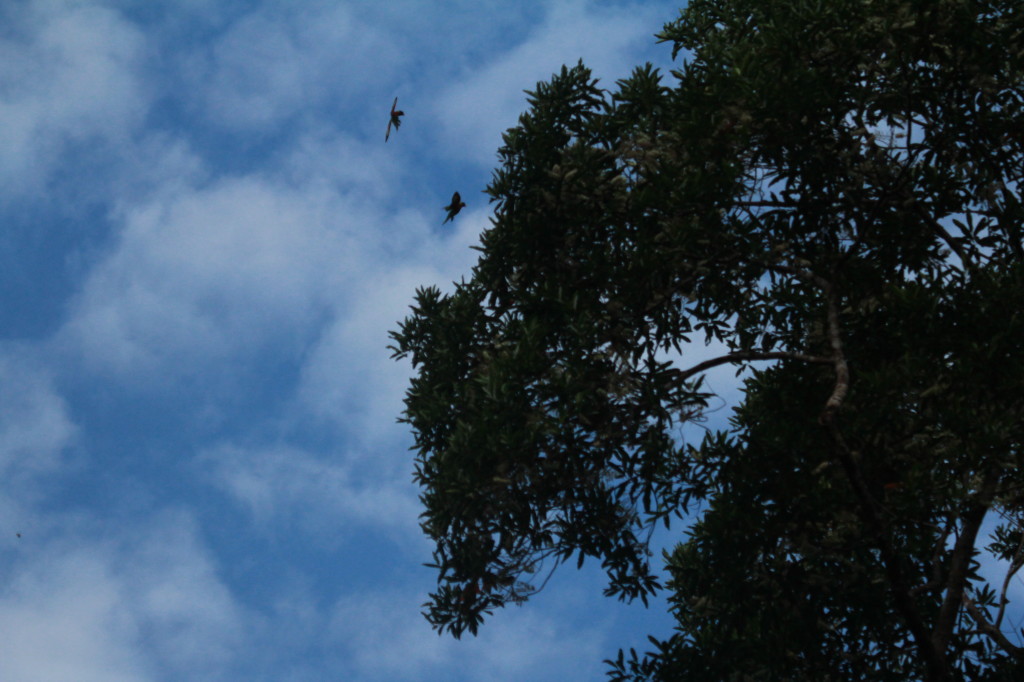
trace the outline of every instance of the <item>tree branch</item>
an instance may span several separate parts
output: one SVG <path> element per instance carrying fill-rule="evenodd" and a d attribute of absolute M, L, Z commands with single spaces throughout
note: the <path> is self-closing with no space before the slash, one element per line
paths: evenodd
<path fill-rule="evenodd" d="M 962 514 L 963 526 L 952 552 L 949 572 L 946 582 L 946 592 L 932 636 L 933 645 L 940 651 L 945 651 L 951 638 L 958 611 L 964 598 L 970 562 L 973 557 L 976 538 L 982 522 L 988 511 L 996 485 L 996 478 L 992 476 L 985 479 L 981 488 L 971 501 L 968 509 Z"/>
<path fill-rule="evenodd" d="M 835 413 L 826 410 L 823 414 L 825 424 L 836 446 L 836 455 L 859 502 L 861 517 L 877 540 L 883 566 L 897 610 L 905 621 L 915 644 L 928 669 L 928 680 L 935 682 L 948 682 L 952 677 L 943 651 L 935 647 L 924 622 L 913 599 L 914 590 L 910 586 L 899 556 L 891 542 L 888 529 L 881 516 L 878 503 L 872 496 L 856 462 L 838 427 Z"/>
<path fill-rule="evenodd" d="M 831 286 L 829 281 L 813 272 L 792 266 L 778 263 L 761 262 L 767 269 L 774 271 L 793 275 L 800 279 L 813 284 L 820 289 L 827 291 Z"/>
<path fill-rule="evenodd" d="M 796 352 L 782 351 L 759 352 L 753 351 L 737 351 L 702 362 L 686 370 L 677 370 L 677 380 L 684 381 L 697 374 L 718 365 L 744 361 L 759 360 L 779 360 L 790 359 L 808 363 L 829 364 L 834 361 L 828 357 L 810 355 Z"/>
<path fill-rule="evenodd" d="M 734 205 L 738 207 L 764 207 L 779 208 L 796 209 L 797 205 L 790 201 L 766 200 L 749 200 L 747 201 L 740 201 L 734 202 Z"/>
<path fill-rule="evenodd" d="M 832 393 L 826 403 L 819 420 L 828 430 L 836 446 L 836 454 L 858 500 L 862 517 L 877 540 L 883 565 L 897 609 L 903 617 L 928 670 L 928 680 L 935 682 L 946 682 L 953 679 L 943 651 L 936 647 L 912 597 L 913 592 L 898 554 L 893 546 L 878 503 L 871 494 L 858 465 L 838 426 L 836 417 L 849 389 L 849 369 L 842 346 L 837 303 L 832 283 L 826 282 L 825 291 L 827 303 L 828 339 L 834 355 L 831 360 L 835 368 L 836 380 Z"/>
<path fill-rule="evenodd" d="M 849 389 L 849 370 L 842 344 L 839 327 L 838 305 L 830 283 L 827 292 L 826 290 L 828 339 L 832 352 L 832 360 L 835 370 L 836 379 L 832 393 L 826 403 L 821 418 L 823 423 L 830 421 L 841 406 Z"/>
<path fill-rule="evenodd" d="M 964 593 L 962 600 L 967 611 L 978 627 L 979 631 L 989 636 L 999 647 L 1018 660 L 1024 660 L 1024 647 L 1019 647 L 1010 642 L 998 627 L 989 622 L 981 608 Z"/>
<path fill-rule="evenodd" d="M 1024 534 L 1022 534 L 1021 539 L 1014 554 L 1011 564 L 1004 579 L 1000 595 L 1000 602 L 997 616 L 994 627 L 999 628 L 1005 613 L 1005 607 L 1008 602 L 1006 595 L 1011 579 L 1024 565 L 1024 555 L 1021 554 L 1024 549 Z"/>
<path fill-rule="evenodd" d="M 955 518 L 951 518 L 943 529 L 939 529 L 940 533 L 938 538 L 934 544 L 931 560 L 931 567 L 932 577 L 925 583 L 911 589 L 911 594 L 916 595 L 924 592 L 941 590 L 943 584 L 942 579 L 941 561 L 943 552 L 948 538 L 953 531 L 955 524 Z"/>

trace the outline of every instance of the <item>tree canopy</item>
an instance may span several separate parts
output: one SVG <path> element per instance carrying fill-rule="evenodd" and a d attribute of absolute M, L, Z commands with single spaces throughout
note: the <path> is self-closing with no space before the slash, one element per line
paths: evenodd
<path fill-rule="evenodd" d="M 426 609 L 430 623 L 455 635 L 476 631 L 486 615 L 539 589 L 550 566 L 593 557 L 607 570 L 609 596 L 642 600 L 665 588 L 678 625 L 647 653 L 623 652 L 609 663 L 613 680 L 1024 680 L 1024 633 L 1009 624 L 1009 584 L 1024 561 L 1024 218 L 1020 185 L 1024 164 L 1024 6 L 1016 0 L 693 0 L 659 35 L 683 61 L 668 77 L 647 64 L 605 91 L 581 63 L 538 85 L 516 127 L 506 132 L 489 189 L 495 212 L 471 275 L 446 295 L 433 286 L 418 290 L 412 313 L 393 333 L 395 356 L 410 358 L 414 371 L 403 417 L 413 430 L 425 532 L 434 540 L 438 587 Z M 726 364 L 747 370 L 742 401 L 728 427 L 691 444 L 679 438 L 679 425 L 703 419 L 712 396 L 702 379 L 707 369 Z M 651 527 L 697 517 L 665 560 L 669 580 L 662 586 L 648 548 Z M 689 356 L 709 343 L 721 353 L 698 362 Z M 982 576 L 982 562 L 1002 569 L 996 580 Z"/>

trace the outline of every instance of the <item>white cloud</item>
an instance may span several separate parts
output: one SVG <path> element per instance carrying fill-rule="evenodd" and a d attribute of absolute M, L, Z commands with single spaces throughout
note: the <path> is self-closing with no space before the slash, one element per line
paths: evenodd
<path fill-rule="evenodd" d="M 0 354 L 0 478 L 9 483 L 12 478 L 21 479 L 23 475 L 50 472 L 59 466 L 62 451 L 74 441 L 77 430 L 70 417 L 65 402 L 57 393 L 48 372 L 24 353 L 8 348 L 6 353 Z"/>
<path fill-rule="evenodd" d="M 86 275 L 59 342 L 93 371 L 146 383 L 159 373 L 164 384 L 189 371 L 219 374 L 243 371 L 248 361 L 270 346 L 297 360 L 330 319 L 346 329 L 346 343 L 357 337 L 363 352 L 383 354 L 391 324 L 402 315 L 417 282 L 402 273 L 423 271 L 425 262 L 470 264 L 470 252 L 432 234 L 427 222 L 390 179 L 398 172 L 395 162 L 378 149 L 321 128 L 297 138 L 297 144 L 282 152 L 274 174 L 227 177 L 200 185 L 205 172 L 179 141 L 151 139 L 153 188 L 141 201 L 122 200 L 112 219 L 120 234 Z M 379 328 L 351 330 L 372 323 Z"/>
<path fill-rule="evenodd" d="M 383 146 L 383 126 L 380 138 L 360 140 L 345 132 L 340 132 L 330 124 L 309 125 L 287 150 L 282 160 L 274 165 L 282 182 L 293 187 L 325 187 L 350 194 L 363 211 L 376 207 L 393 207 L 396 202 L 396 178 L 402 177 L 403 169 L 402 160 L 393 147 Z M 386 123 L 386 115 L 381 113 L 381 117 Z"/>
<path fill-rule="evenodd" d="M 380 463 L 369 460 L 363 455 L 352 456 L 345 453 L 330 459 L 290 447 L 243 448 L 231 445 L 223 445 L 202 452 L 197 463 L 206 473 L 208 480 L 248 511 L 260 530 L 267 533 L 300 531 L 308 534 L 319 542 L 330 545 L 348 538 L 355 527 L 368 527 L 395 534 L 407 546 L 412 538 L 419 540 L 418 516 L 421 512 L 407 474 L 392 476 L 381 473 Z"/>
<path fill-rule="evenodd" d="M 140 626 L 141 643 L 162 669 L 209 673 L 219 670 L 235 658 L 246 634 L 245 615 L 235 602 L 201 543 L 198 528 L 189 513 L 169 512 L 158 516 L 133 534 L 125 551 L 113 560 L 125 562 L 115 565 L 114 574 L 120 580 L 125 599 Z"/>
<path fill-rule="evenodd" d="M 3 85 L 0 106 L 0 181 L 8 194 L 38 191 L 62 161 L 61 155 L 68 142 L 86 142 L 96 155 L 122 145 L 138 127 L 148 107 L 148 93 L 138 68 L 146 49 L 143 36 L 116 13 L 108 9 L 80 3 L 54 2 L 15 5 L 5 18 L 21 31 L 12 38 L 0 38 L 0 81 Z"/>
<path fill-rule="evenodd" d="M 189 371 L 211 372 L 211 365 L 245 358 L 273 343 L 300 349 L 328 303 L 324 298 L 334 279 L 347 279 L 347 266 L 358 270 L 359 236 L 355 225 L 336 216 L 344 214 L 344 204 L 324 193 L 292 191 L 254 177 L 223 181 L 205 190 L 183 191 L 124 212 L 124 230 L 112 253 L 89 273 L 63 335 L 63 342 L 81 354 L 92 369 L 149 382 L 157 371 L 167 380 Z M 221 365 L 215 371 L 230 374 L 232 368 Z"/>
<path fill-rule="evenodd" d="M 24 348 L 5 344 L 0 349 L 0 554 L 13 552 L 23 543 L 17 534 L 32 536 L 49 532 L 52 520 L 46 516 L 38 513 L 35 505 L 50 491 L 47 484 L 52 477 L 74 471 L 76 464 L 67 454 L 80 440 L 79 429 L 70 416 L 68 406 L 54 384 L 52 373 L 35 354 Z"/>
<path fill-rule="evenodd" d="M 35 680 L 130 681 L 150 679 L 132 643 L 138 635 L 136 622 L 124 608 L 124 601 L 108 561 L 94 552 L 85 550 L 48 558 L 46 562 L 34 563 L 18 574 L 0 596 L 0 627 L 6 635 L 0 640 L 0 675 L 3 679 L 31 681 Z"/>
<path fill-rule="evenodd" d="M 410 372 L 407 362 L 397 362 L 391 357 L 389 332 L 397 329 L 399 322 L 409 315 L 417 287 L 435 286 L 450 292 L 453 282 L 468 274 L 480 255 L 469 246 L 479 244 L 479 235 L 488 225 L 489 208 L 485 205 L 475 210 L 464 210 L 457 219 L 440 233 L 431 229 L 431 223 L 414 210 L 402 211 L 388 220 L 382 217 L 375 222 L 387 226 L 376 237 L 380 241 L 360 277 L 347 280 L 344 292 L 338 291 L 334 299 L 346 301 L 343 309 L 323 331 L 306 356 L 297 390 L 296 408 L 301 414 L 341 426 L 357 444 L 370 448 L 386 443 L 393 446 L 396 435 L 406 433 L 405 427 L 396 428 L 394 421 L 402 410 L 402 400 Z"/>
<path fill-rule="evenodd" d="M 603 671 L 602 659 L 605 632 L 599 622 L 587 627 L 567 626 L 558 613 L 543 613 L 530 607 L 505 609 L 492 616 L 475 637 L 468 634 L 458 641 L 447 635 L 439 637 L 418 612 L 424 596 L 397 590 L 348 596 L 337 602 L 329 631 L 344 651 L 354 679 L 359 681 L 435 679 L 435 675 L 443 672 L 450 676 L 459 671 L 457 679 L 500 682 L 582 679 L 597 679 Z"/>
<path fill-rule="evenodd" d="M 496 151 L 501 144 L 501 133 L 516 124 L 519 114 L 527 108 L 525 90 L 534 90 L 537 82 L 549 80 L 563 65 L 574 66 L 581 58 L 592 71 L 592 76 L 601 80 L 600 87 L 611 88 L 616 79 L 627 76 L 638 63 L 639 51 L 654 43 L 653 35 L 669 17 L 661 16 L 660 10 L 637 5 L 621 6 L 603 6 L 584 0 L 568 0 L 548 5 L 549 11 L 543 23 L 519 46 L 498 56 L 496 60 L 456 80 L 456 84 L 441 93 L 433 113 L 454 157 L 472 160 L 486 166 L 494 165 Z"/>
<path fill-rule="evenodd" d="M 197 83 L 202 111 L 216 122 L 233 130 L 274 128 L 293 116 L 304 117 L 315 107 L 331 103 L 339 98 L 353 102 L 364 101 L 367 89 L 386 76 L 395 60 L 393 47 L 379 29 L 359 20 L 349 6 L 319 3 L 268 3 L 236 21 L 217 42 L 208 56 L 193 62 L 189 76 Z"/>
<path fill-rule="evenodd" d="M 409 367 L 392 359 L 388 334 L 407 314 L 416 287 L 438 281 L 438 271 L 428 268 L 409 267 L 405 269 L 383 270 L 356 284 L 352 293 L 353 303 L 348 315 L 335 321 L 325 332 L 312 349 L 302 371 L 302 378 L 298 390 L 299 404 L 303 412 L 343 427 L 355 442 L 366 446 L 379 445 L 404 429 L 396 429 L 394 421 L 402 409 L 402 396 L 409 377 Z"/>
<path fill-rule="evenodd" d="M 5 572 L 0 604 L 0 678 L 5 680 L 137 681 L 163 679 L 215 679 L 230 660 L 242 638 L 244 620 L 197 541 L 194 525 L 186 514 L 172 513 L 145 521 L 129 531 L 108 529 L 100 536 L 79 525 L 76 533 L 49 542 L 25 535 L 14 565 Z"/>

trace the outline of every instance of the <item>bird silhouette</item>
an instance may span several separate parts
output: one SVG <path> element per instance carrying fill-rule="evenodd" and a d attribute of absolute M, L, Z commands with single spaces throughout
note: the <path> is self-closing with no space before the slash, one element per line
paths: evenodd
<path fill-rule="evenodd" d="M 462 202 L 461 197 L 458 191 L 453 193 L 450 205 L 444 207 L 444 210 L 448 211 L 448 214 L 445 220 L 442 224 L 446 223 L 454 218 L 466 204 Z"/>
<path fill-rule="evenodd" d="M 394 100 L 391 110 L 385 138 L 385 142 L 387 142 L 389 138 L 392 126 L 397 130 L 398 130 L 401 124 L 401 118 L 404 114 L 404 111 L 396 110 L 398 96 Z"/>

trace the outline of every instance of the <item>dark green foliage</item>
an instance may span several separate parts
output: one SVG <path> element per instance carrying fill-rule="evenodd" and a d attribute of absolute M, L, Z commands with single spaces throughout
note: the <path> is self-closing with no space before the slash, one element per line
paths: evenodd
<path fill-rule="evenodd" d="M 647 540 L 651 526 L 701 510 L 697 521 L 666 559 L 677 631 L 646 654 L 622 653 L 610 666 L 613 680 L 1011 680 L 1024 675 L 1024 634 L 1008 627 L 1003 579 L 988 584 L 979 573 L 979 562 L 1001 559 L 1013 573 L 1023 565 L 1024 477 L 1024 254 L 1020 181 L 1024 168 L 1024 10 L 1016 0 L 695 0 L 660 36 L 688 58 L 670 87 L 651 66 L 640 67 L 611 93 L 600 90 L 582 63 L 539 85 L 517 127 L 508 131 L 489 190 L 496 210 L 471 278 L 447 295 L 428 287 L 394 336 L 396 355 L 411 358 L 415 371 L 403 418 L 413 427 L 425 531 L 435 542 L 439 585 L 426 614 L 437 629 L 473 633 L 493 607 L 525 601 L 557 563 L 594 557 L 607 570 L 610 596 L 644 599 L 661 587 L 650 566 Z M 679 424 L 701 419 L 708 402 L 701 374 L 715 365 L 747 366 L 756 361 L 729 433 L 712 433 L 696 448 L 677 439 Z M 723 350 L 709 361 L 690 361 L 691 348 L 709 340 Z"/>

